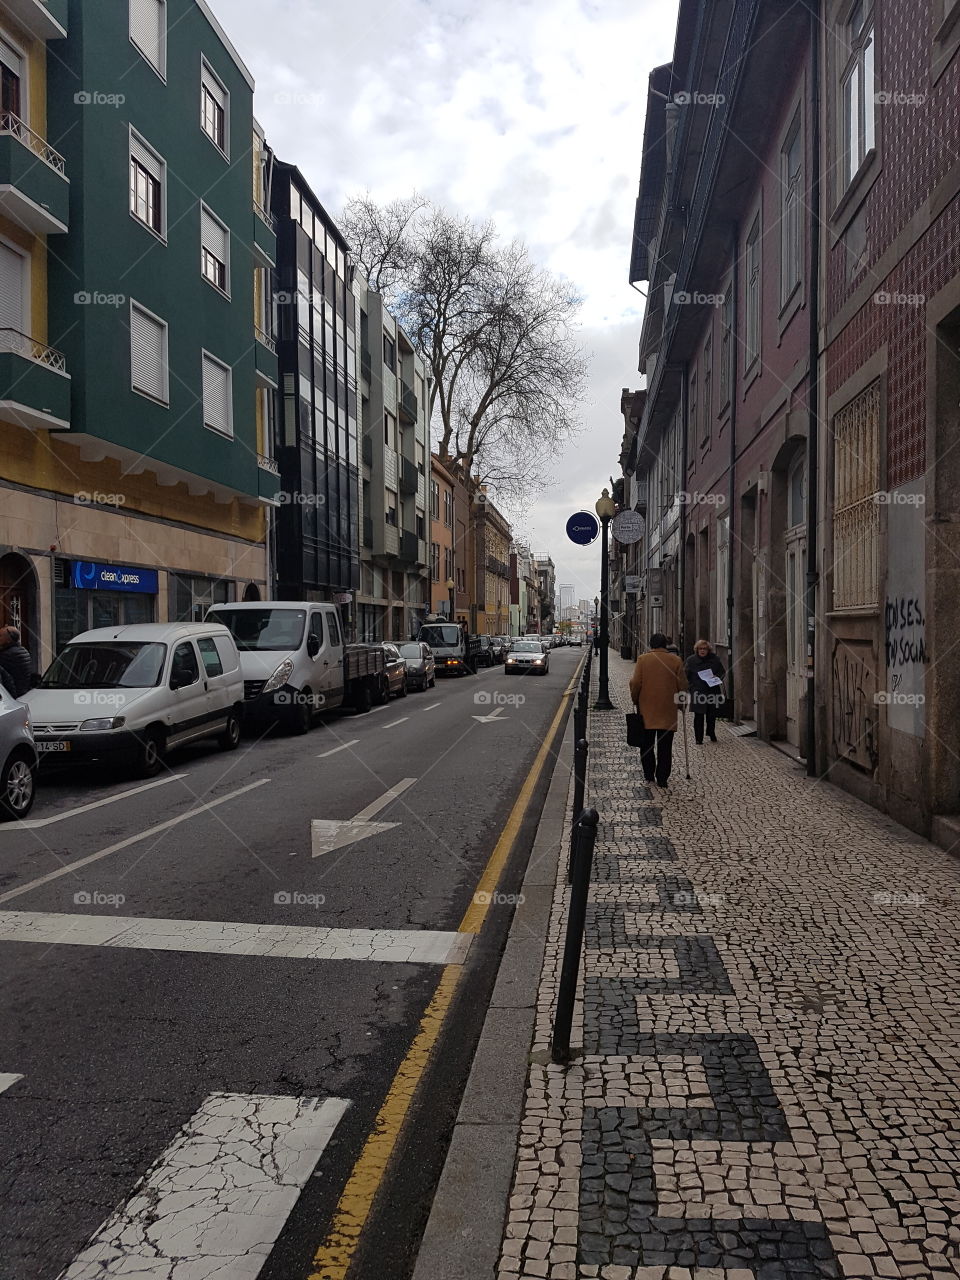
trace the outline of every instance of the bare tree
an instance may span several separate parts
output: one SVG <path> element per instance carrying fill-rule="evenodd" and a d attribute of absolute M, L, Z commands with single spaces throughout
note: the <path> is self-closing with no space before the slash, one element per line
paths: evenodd
<path fill-rule="evenodd" d="M 379 206 L 367 196 L 349 201 L 342 219 L 343 228 L 372 287 L 382 294 L 428 364 L 432 377 L 430 410 L 441 458 L 516 500 L 542 480 L 545 462 L 576 429 L 586 369 L 574 326 L 581 301 L 569 284 L 533 262 L 522 243 L 500 244 L 494 225 L 456 216 L 417 195 Z"/>

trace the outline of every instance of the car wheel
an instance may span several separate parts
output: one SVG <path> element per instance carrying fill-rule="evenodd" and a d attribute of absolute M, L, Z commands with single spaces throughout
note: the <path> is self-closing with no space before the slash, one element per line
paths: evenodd
<path fill-rule="evenodd" d="M 372 681 L 368 679 L 363 679 L 357 683 L 353 698 L 354 709 L 360 714 L 365 714 L 370 711 L 372 703 Z"/>
<path fill-rule="evenodd" d="M 398 698 L 405 698 L 408 692 L 406 675 L 404 675 L 400 683 L 397 694 Z"/>
<path fill-rule="evenodd" d="M 30 811 L 35 797 L 36 783 L 36 765 L 32 764 L 27 755 L 14 753 L 6 762 L 0 775 L 0 820 L 17 820 L 25 818 Z"/>
<path fill-rule="evenodd" d="M 165 752 L 165 745 L 162 733 L 156 729 L 147 731 L 139 737 L 135 769 L 136 775 L 140 777 L 150 777 L 159 772 L 163 764 Z"/>
<path fill-rule="evenodd" d="M 239 746 L 241 735 L 241 723 L 240 714 L 236 709 L 232 709 L 229 714 L 225 728 L 218 738 L 218 746 L 225 751 L 233 751 Z"/>
<path fill-rule="evenodd" d="M 435 675 L 430 678 L 428 685 L 429 688 L 434 688 L 436 685 L 436 677 Z"/>
<path fill-rule="evenodd" d="M 308 733 L 312 726 L 314 710 L 312 700 L 312 692 L 308 686 L 300 691 L 295 703 L 290 722 L 290 730 L 293 735 L 300 736 Z"/>

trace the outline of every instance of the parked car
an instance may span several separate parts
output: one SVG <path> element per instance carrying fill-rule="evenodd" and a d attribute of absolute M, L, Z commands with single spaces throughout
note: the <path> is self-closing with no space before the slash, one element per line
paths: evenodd
<path fill-rule="evenodd" d="M 243 677 L 236 645 L 227 628 L 215 622 L 177 623 L 105 627 L 81 633 L 68 643 L 47 670 L 38 685 L 23 697 L 30 710 L 37 750 L 41 758 L 55 758 L 58 763 L 101 761 L 129 763 L 140 777 L 158 773 L 167 751 L 195 741 L 214 737 L 222 749 L 233 750 L 239 745 L 243 699 Z"/>
<path fill-rule="evenodd" d="M 518 640 L 513 646 L 505 664 L 505 674 L 525 674 L 531 672 L 543 675 L 547 674 L 549 670 L 549 653 L 540 642 L 540 638 Z"/>
<path fill-rule="evenodd" d="M 478 663 L 489 668 L 493 666 L 497 662 L 492 638 L 488 635 L 479 635 L 480 649 L 478 659 Z"/>
<path fill-rule="evenodd" d="M 501 642 L 503 653 L 505 658 L 512 645 L 514 638 L 506 635 L 498 637 Z"/>
<path fill-rule="evenodd" d="M 224 624 L 230 631 L 239 651 L 243 682 L 244 718 L 254 724 L 267 725 L 280 721 L 293 733 L 308 733 L 319 712 L 347 706 L 366 713 L 374 701 L 385 701 L 386 677 L 381 645 L 345 645 L 337 605 L 327 603 L 286 601 L 258 601 L 215 605 L 207 612 L 207 620 Z"/>
<path fill-rule="evenodd" d="M 506 654 L 506 650 L 503 637 L 499 636 L 492 636 L 490 639 L 495 662 L 499 664 L 504 661 Z"/>
<path fill-rule="evenodd" d="M 435 686 L 436 678 L 435 670 L 436 666 L 432 651 L 427 644 L 420 642 L 408 642 L 398 647 L 405 664 L 408 687 L 423 690 Z"/>
<path fill-rule="evenodd" d="M 480 653 L 480 637 L 467 635 L 459 624 L 448 622 L 425 623 L 420 629 L 417 639 L 432 649 L 438 675 L 456 674 L 462 676 L 475 673 Z"/>
<path fill-rule="evenodd" d="M 0 821 L 24 819 L 30 811 L 35 796 L 38 756 L 34 740 L 28 706 L 24 702 L 14 699 L 0 682 Z"/>
<path fill-rule="evenodd" d="M 382 648 L 384 656 L 386 676 L 385 695 L 382 700 L 386 703 L 390 696 L 407 697 L 407 677 L 405 661 L 396 645 L 389 643 L 382 643 Z"/>

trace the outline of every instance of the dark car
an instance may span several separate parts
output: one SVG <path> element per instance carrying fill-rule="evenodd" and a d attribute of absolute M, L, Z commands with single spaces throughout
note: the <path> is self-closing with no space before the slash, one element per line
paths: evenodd
<path fill-rule="evenodd" d="M 382 695 L 382 701 L 387 702 L 390 696 L 405 697 L 407 693 L 407 671 L 405 661 L 396 645 L 391 643 L 384 643 L 382 647 L 384 654 L 385 665 L 386 687 Z"/>
<path fill-rule="evenodd" d="M 503 663 L 506 655 L 506 647 L 503 636 L 494 636 L 490 637 L 495 663 Z"/>
<path fill-rule="evenodd" d="M 405 663 L 408 687 L 423 690 L 434 686 L 436 682 L 435 671 L 435 660 L 430 646 L 425 643 L 413 641 L 399 645 L 399 652 Z"/>
<path fill-rule="evenodd" d="M 478 664 L 488 667 L 492 667 L 498 660 L 495 651 L 492 637 L 485 635 L 479 636 L 480 644 L 480 653 L 478 659 Z"/>

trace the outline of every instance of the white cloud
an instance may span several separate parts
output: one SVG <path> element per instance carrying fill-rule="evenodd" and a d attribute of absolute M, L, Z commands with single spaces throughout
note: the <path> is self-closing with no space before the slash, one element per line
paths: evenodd
<path fill-rule="evenodd" d="M 335 6 L 311 0 L 274 0 L 266 11 L 259 0 L 209 0 L 257 82 L 256 112 L 278 156 L 298 165 L 332 214 L 350 194 L 369 189 L 379 199 L 409 194 L 414 187 L 481 220 L 491 216 L 506 237 L 522 237 L 540 261 L 573 280 L 583 297 L 584 342 L 592 358 L 583 436 L 557 460 L 556 480 L 518 522 L 538 550 L 549 551 L 558 565 L 558 581 L 575 584 L 576 596 L 594 597 L 599 576 L 598 548 L 578 549 L 564 537 L 565 518 L 580 507 L 590 508 L 616 468 L 622 432 L 620 388 L 638 385 L 637 351 L 643 299 L 627 285 L 634 202 L 642 155 L 643 116 L 648 72 L 671 58 L 678 0 L 447 0 L 358 0 Z"/>

